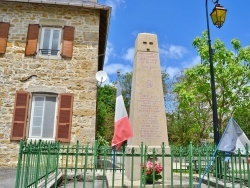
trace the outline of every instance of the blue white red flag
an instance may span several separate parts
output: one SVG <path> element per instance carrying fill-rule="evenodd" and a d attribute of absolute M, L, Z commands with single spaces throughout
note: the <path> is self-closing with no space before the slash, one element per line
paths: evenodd
<path fill-rule="evenodd" d="M 112 147 L 115 147 L 116 151 L 118 151 L 124 142 L 133 136 L 133 134 L 130 122 L 128 116 L 125 106 L 123 98 L 119 81 L 118 80 L 117 85 L 116 101 L 115 112 L 115 116 L 114 131 L 114 135 L 112 141 Z"/>

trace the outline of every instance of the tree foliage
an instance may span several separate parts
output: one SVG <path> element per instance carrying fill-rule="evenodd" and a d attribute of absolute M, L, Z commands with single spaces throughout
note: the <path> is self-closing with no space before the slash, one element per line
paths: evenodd
<path fill-rule="evenodd" d="M 233 51 L 226 49 L 225 44 L 218 39 L 217 39 L 213 46 L 214 51 L 213 58 L 215 81 L 218 116 L 220 134 L 224 131 L 225 126 L 228 122 L 230 116 L 235 115 L 240 116 L 238 112 L 247 110 L 249 113 L 250 97 L 250 71 L 249 67 L 250 63 L 250 47 L 241 47 L 240 41 L 236 39 L 231 40 Z M 174 87 L 174 91 L 177 93 L 178 107 L 174 120 L 173 127 L 177 126 L 182 121 L 188 129 L 186 132 L 192 132 L 193 137 L 189 140 L 197 141 L 195 137 L 206 138 L 211 130 L 212 132 L 212 101 L 210 81 L 209 52 L 207 40 L 207 32 L 203 32 L 203 35 L 194 39 L 193 44 L 194 48 L 197 49 L 198 53 L 201 58 L 202 63 L 194 67 L 185 70 L 183 74 Z M 174 137 L 170 137 L 174 142 L 176 135 Z M 235 116 L 236 119 L 239 118 Z M 245 117 L 240 117 L 244 119 Z"/>
<path fill-rule="evenodd" d="M 130 101 L 131 97 L 132 80 L 132 72 L 128 72 L 123 75 L 119 76 L 119 79 L 120 85 L 122 89 L 122 93 L 124 100 L 125 106 L 128 113 L 129 114 Z M 114 84 L 116 84 L 115 82 Z"/>
<path fill-rule="evenodd" d="M 105 87 L 98 87 L 98 94 L 97 101 L 98 99 L 97 110 L 97 139 L 100 138 L 103 140 L 107 141 L 110 144 L 113 136 L 114 124 L 115 104 L 115 97 L 116 91 L 115 87 L 108 85 L 103 86 Z M 104 143 L 104 141 L 101 142 Z"/>

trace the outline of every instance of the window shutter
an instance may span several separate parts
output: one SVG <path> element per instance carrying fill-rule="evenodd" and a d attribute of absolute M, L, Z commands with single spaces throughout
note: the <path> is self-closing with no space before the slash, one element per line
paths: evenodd
<path fill-rule="evenodd" d="M 70 26 L 66 26 L 65 25 L 63 34 L 62 49 L 62 57 L 71 58 L 72 58 L 73 50 L 74 33 L 75 28 Z"/>
<path fill-rule="evenodd" d="M 58 113 L 57 122 L 56 140 L 58 141 L 65 142 L 70 142 L 71 129 L 72 125 L 72 120 L 73 102 L 73 94 L 65 93 L 64 94 L 60 94 L 59 99 Z"/>
<path fill-rule="evenodd" d="M 36 54 L 37 48 L 38 39 L 39 29 L 39 25 L 37 24 L 29 24 L 27 36 L 27 40 L 26 44 L 25 53 L 26 56 L 31 56 Z"/>
<path fill-rule="evenodd" d="M 25 139 L 26 133 L 26 126 L 27 122 L 28 112 L 29 96 L 30 96 L 29 92 L 23 91 L 18 91 L 16 92 L 14 110 L 13 117 L 11 133 L 10 140 L 16 140 Z"/>
<path fill-rule="evenodd" d="M 6 51 L 7 41 L 9 32 L 10 24 L 11 23 L 4 22 L 0 22 L 0 54 L 4 54 Z"/>

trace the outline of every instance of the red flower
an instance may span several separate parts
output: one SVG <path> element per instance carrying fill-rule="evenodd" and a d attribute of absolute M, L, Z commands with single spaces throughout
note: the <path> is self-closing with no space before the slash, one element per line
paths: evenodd
<path fill-rule="evenodd" d="M 141 166 L 142 166 L 143 173 L 145 169 L 146 170 L 146 174 L 149 175 L 153 173 L 154 171 L 156 174 L 160 174 L 161 173 L 163 169 L 161 165 L 157 162 L 154 162 L 154 163 L 150 161 L 147 161 L 146 165 L 142 164 Z"/>

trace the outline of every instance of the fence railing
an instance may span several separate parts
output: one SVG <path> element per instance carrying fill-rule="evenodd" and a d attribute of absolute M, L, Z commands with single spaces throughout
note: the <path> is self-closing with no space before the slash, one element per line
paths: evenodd
<path fill-rule="evenodd" d="M 45 142 L 41 141 L 35 142 L 21 141 L 20 146 L 18 163 L 16 177 L 16 188 L 37 187 L 77 187 L 80 183 L 80 187 L 92 188 L 97 187 L 147 187 L 146 180 L 149 174 L 151 174 L 152 183 L 151 187 L 173 187 L 179 185 L 179 187 L 193 187 L 197 185 L 205 170 L 207 170 L 206 176 L 203 181 L 209 187 L 227 187 L 230 183 L 231 187 L 250 187 L 250 165 L 248 162 L 249 154 L 243 155 L 240 153 L 229 156 L 223 153 L 218 152 L 210 168 L 206 169 L 210 161 L 215 149 L 214 145 L 193 146 L 191 143 L 188 147 L 170 147 L 170 153 L 165 145 L 153 148 L 142 145 L 130 148 L 124 147 L 120 152 L 114 153 L 111 147 L 101 147 L 96 144 L 92 145 L 80 145 L 78 142 L 74 145 L 65 145 L 58 142 Z M 151 170 L 144 170 L 149 160 L 153 166 Z M 163 170 L 159 174 L 157 166 L 160 161 Z M 155 181 L 159 178 L 158 174 L 162 176 L 158 181 Z"/>

